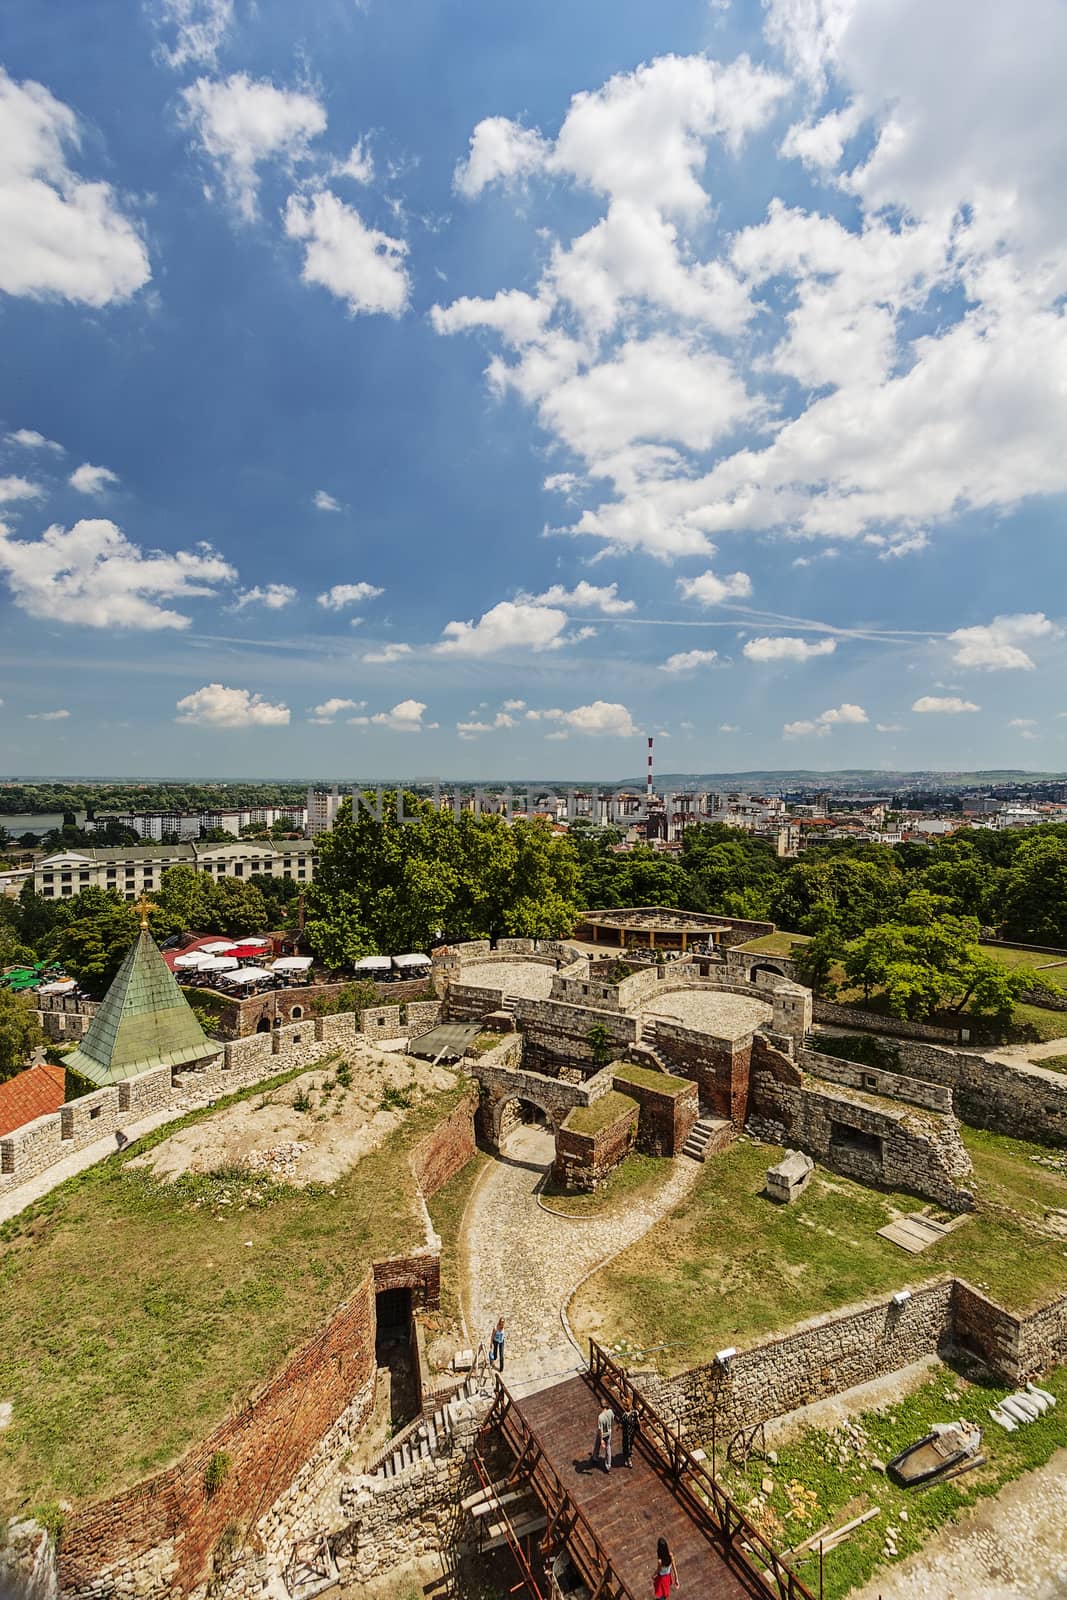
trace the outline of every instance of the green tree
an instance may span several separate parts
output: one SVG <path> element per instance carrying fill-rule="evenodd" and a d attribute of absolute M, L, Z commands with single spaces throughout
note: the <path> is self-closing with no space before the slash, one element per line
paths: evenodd
<path fill-rule="evenodd" d="M 121 903 L 113 903 L 90 914 L 56 928 L 43 947 L 46 958 L 57 961 L 93 998 L 102 999 L 138 933 L 138 917 L 131 907 Z"/>
<path fill-rule="evenodd" d="M 833 969 L 841 956 L 843 942 L 836 924 L 828 923 L 805 943 L 794 944 L 790 952 L 799 982 L 808 987 L 816 994 L 826 996 L 835 990 L 831 980 Z"/>
<path fill-rule="evenodd" d="M 878 852 L 873 858 L 855 859 L 843 854 L 824 855 L 812 851 L 785 874 L 772 899 L 771 906 L 774 922 L 788 930 L 814 934 L 830 924 L 839 928 L 845 939 L 891 919 L 906 891 L 906 881 L 889 847 L 876 847 Z"/>
<path fill-rule="evenodd" d="M 261 891 L 249 881 L 230 877 L 225 877 L 210 882 L 206 898 L 205 925 L 208 931 L 236 936 L 261 932 L 266 928 L 270 920 L 266 901 Z"/>
<path fill-rule="evenodd" d="M 1021 840 L 1007 873 L 1003 896 L 1001 930 L 1004 936 L 1026 942 L 1064 946 L 1067 942 L 1067 841 L 1042 829 L 1040 834 Z"/>
<path fill-rule="evenodd" d="M 44 1037 L 28 997 L 0 990 L 0 1081 L 4 1081 L 23 1070 L 34 1050 L 43 1043 Z"/>
<path fill-rule="evenodd" d="M 192 866 L 182 863 L 178 863 L 166 869 L 162 875 L 160 889 L 155 897 L 158 909 L 158 918 L 153 917 L 153 927 L 174 932 L 196 932 L 219 931 L 208 927 L 213 883 L 209 875 L 198 871 Z"/>
<path fill-rule="evenodd" d="M 980 948 L 978 920 L 948 916 L 914 923 L 888 923 L 872 928 L 845 946 L 842 962 L 849 980 L 862 985 L 866 997 L 875 989 L 883 990 L 892 1012 L 913 1019 L 930 1016 L 939 1010 L 993 1014 L 1004 1021 L 1011 1016 L 1018 993 L 1030 985 L 1034 974 L 1010 971 Z"/>
<path fill-rule="evenodd" d="M 593 1064 L 598 1070 L 609 1064 L 614 1055 L 614 1045 L 607 1028 L 601 1023 L 596 1023 L 586 1032 L 586 1041 L 589 1045 Z"/>

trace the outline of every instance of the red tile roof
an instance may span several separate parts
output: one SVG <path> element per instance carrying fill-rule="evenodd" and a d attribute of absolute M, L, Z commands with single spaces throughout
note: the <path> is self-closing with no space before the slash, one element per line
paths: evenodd
<path fill-rule="evenodd" d="M 43 1063 L 23 1071 L 0 1085 L 0 1137 L 7 1135 L 40 1116 L 58 1111 L 65 1099 L 65 1073 L 63 1068 L 49 1063 Z"/>

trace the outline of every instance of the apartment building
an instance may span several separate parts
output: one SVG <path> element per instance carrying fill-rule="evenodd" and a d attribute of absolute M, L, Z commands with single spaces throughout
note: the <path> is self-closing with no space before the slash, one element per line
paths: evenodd
<path fill-rule="evenodd" d="M 79 847 L 57 852 L 38 861 L 33 868 L 34 889 L 45 898 L 68 898 L 91 886 L 114 890 L 128 901 L 138 898 L 143 891 L 150 894 L 161 887 L 163 873 L 173 865 L 184 864 L 217 878 L 230 877 L 247 879 L 255 875 L 290 879 L 301 885 L 313 881 L 316 852 L 308 841 L 271 842 L 251 840 L 231 843 L 127 846 L 104 848 Z"/>

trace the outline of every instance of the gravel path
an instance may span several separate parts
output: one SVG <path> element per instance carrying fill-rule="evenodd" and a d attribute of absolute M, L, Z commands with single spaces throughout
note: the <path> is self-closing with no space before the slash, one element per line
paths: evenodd
<path fill-rule="evenodd" d="M 506 1379 L 530 1392 L 544 1382 L 572 1373 L 583 1364 L 563 1329 L 559 1311 L 581 1279 L 593 1268 L 633 1242 L 680 1202 L 700 1174 L 700 1164 L 679 1157 L 667 1182 L 655 1196 L 613 1216 L 570 1219 L 541 1209 L 534 1192 L 553 1153 L 552 1136 L 541 1129 L 523 1126 L 512 1136 L 505 1156 L 487 1168 L 470 1199 L 464 1224 L 465 1306 L 471 1340 L 488 1344 L 490 1332 L 500 1314 L 506 1318 Z"/>
<path fill-rule="evenodd" d="M 472 962 L 464 964 L 456 981 L 500 991 L 504 994 L 533 999 L 548 999 L 556 968 L 548 963 L 513 961 Z"/>
<path fill-rule="evenodd" d="M 699 1030 L 719 1039 L 736 1039 L 751 1033 L 771 1020 L 773 1016 L 773 1008 L 765 1002 L 708 989 L 678 991 L 654 997 L 648 1006 L 641 1008 L 641 1019 L 652 1019 L 658 1016 L 677 1019 L 684 1027 Z"/>
<path fill-rule="evenodd" d="M 1063 1600 L 1067 1593 L 1067 1450 L 1060 1450 L 1044 1468 L 1038 1469 L 1005 1487 L 996 1497 L 984 1501 L 957 1523 L 930 1538 L 924 1548 L 895 1567 L 881 1572 L 861 1591 L 855 1591 L 849 1600 L 967 1600 Z"/>

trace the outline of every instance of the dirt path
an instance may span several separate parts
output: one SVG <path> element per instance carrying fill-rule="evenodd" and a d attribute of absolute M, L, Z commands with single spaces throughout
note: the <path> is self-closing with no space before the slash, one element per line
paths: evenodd
<path fill-rule="evenodd" d="M 523 1127 L 512 1136 L 505 1156 L 487 1168 L 470 1199 L 464 1225 L 465 1307 L 472 1343 L 488 1342 L 490 1331 L 500 1314 L 506 1318 L 506 1379 L 530 1393 L 540 1379 L 553 1380 L 577 1370 L 580 1360 L 562 1327 L 560 1308 L 587 1272 L 641 1236 L 684 1197 L 701 1172 L 698 1163 L 679 1158 L 666 1185 L 653 1197 L 612 1216 L 571 1219 L 543 1210 L 534 1193 L 553 1152 L 552 1136 L 539 1128 Z"/>
<path fill-rule="evenodd" d="M 870 1584 L 850 1596 L 850 1600 L 971 1600 L 1063 1600 L 1067 1593 L 1067 1450 L 1060 1450 L 1044 1468 L 1036 1470 L 1005 1487 L 998 1495 L 979 1504 L 959 1522 L 930 1537 L 923 1549 L 894 1568 L 882 1571 Z"/>

